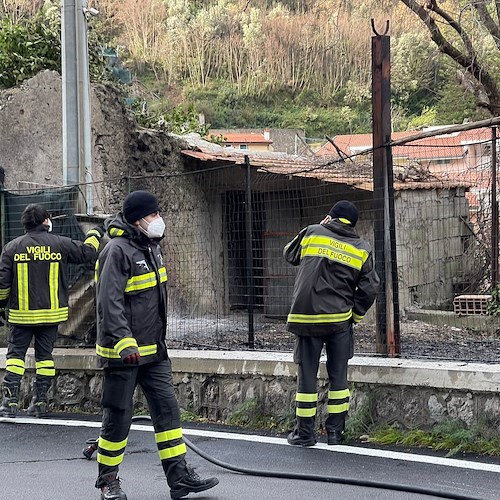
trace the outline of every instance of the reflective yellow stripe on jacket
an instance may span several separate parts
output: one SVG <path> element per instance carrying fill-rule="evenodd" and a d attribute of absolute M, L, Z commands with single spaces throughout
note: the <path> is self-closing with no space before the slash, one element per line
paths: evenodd
<path fill-rule="evenodd" d="M 49 280 L 50 300 L 51 310 L 55 310 L 59 309 L 59 262 L 50 262 L 49 276 Z"/>
<path fill-rule="evenodd" d="M 360 315 L 353 312 L 353 321 L 356 323 L 358 323 L 362 321 L 364 317 L 364 315 Z"/>
<path fill-rule="evenodd" d="M 50 309 L 30 309 L 29 292 L 28 263 L 17 263 L 17 270 L 18 304 L 18 309 L 12 308 L 9 311 L 9 322 L 15 324 L 29 325 L 38 324 L 53 324 L 63 322 L 68 319 L 69 311 L 68 307 L 60 307 L 59 294 L 59 278 L 60 266 L 59 262 L 51 262 L 49 269 L 49 279 L 48 283 L 50 298 Z"/>
<path fill-rule="evenodd" d="M 9 322 L 15 324 L 24 324 L 28 325 L 37 324 L 51 324 L 63 322 L 68 319 L 68 307 L 62 307 L 57 309 L 18 310 L 14 309 L 9 309 Z"/>
<path fill-rule="evenodd" d="M 121 236 L 126 233 L 125 232 L 123 229 L 115 228 L 117 227 L 113 227 L 109 229 L 109 233 L 111 237 L 116 237 Z"/>
<path fill-rule="evenodd" d="M 18 298 L 19 308 L 22 311 L 27 311 L 29 308 L 28 278 L 28 267 L 27 263 L 17 263 Z M 10 321 L 10 314 L 9 319 Z"/>
<path fill-rule="evenodd" d="M 359 249 L 352 245 L 327 236 L 310 235 L 303 238 L 301 242 L 301 258 L 308 257 L 320 257 L 327 258 L 358 270 L 360 270 L 370 254 L 365 250 Z"/>
<path fill-rule="evenodd" d="M 347 312 L 343 313 L 321 314 L 296 314 L 290 313 L 287 318 L 287 321 L 291 323 L 332 323 L 341 322 L 349 320 L 352 316 L 352 309 Z"/>
<path fill-rule="evenodd" d="M 120 359 L 120 356 L 115 349 L 104 347 L 97 344 L 96 347 L 96 353 L 100 356 L 105 358 L 114 359 Z M 141 356 L 153 355 L 157 353 L 157 344 L 151 344 L 153 345 L 138 346 L 138 350 Z"/>
<path fill-rule="evenodd" d="M 139 291 L 155 287 L 157 284 L 157 276 L 155 272 L 150 272 L 142 275 L 134 276 L 127 280 L 127 283 L 124 291 L 127 293 Z M 158 271 L 160 279 L 160 283 L 164 283 L 168 280 L 166 269 L 165 267 L 160 267 Z"/>
<path fill-rule="evenodd" d="M 119 341 L 115 344 L 114 349 L 115 350 L 117 354 L 119 354 L 124 350 L 128 348 L 133 347 L 137 348 L 138 346 L 136 339 L 131 337 L 125 337 Z"/>

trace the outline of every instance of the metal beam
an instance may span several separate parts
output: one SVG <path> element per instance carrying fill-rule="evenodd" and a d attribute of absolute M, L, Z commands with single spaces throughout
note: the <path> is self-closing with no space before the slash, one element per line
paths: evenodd
<path fill-rule="evenodd" d="M 373 144 L 374 222 L 375 266 L 381 280 L 381 286 L 376 305 L 377 326 L 376 339 L 377 353 L 395 356 L 400 355 L 399 307 L 396 250 L 392 151 L 389 145 L 391 138 L 390 86 L 390 36 L 376 34 L 372 39 L 372 106 Z"/>

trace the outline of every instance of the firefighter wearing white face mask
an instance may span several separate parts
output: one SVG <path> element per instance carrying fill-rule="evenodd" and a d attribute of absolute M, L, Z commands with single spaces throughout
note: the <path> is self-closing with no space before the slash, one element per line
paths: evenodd
<path fill-rule="evenodd" d="M 125 198 L 122 212 L 104 223 L 111 239 L 102 252 L 96 266 L 97 296 L 97 342 L 96 349 L 101 365 L 104 369 L 104 380 L 102 400 L 103 418 L 98 447 L 98 478 L 95 486 L 101 489 L 101 500 L 127 500 L 118 477 L 118 469 L 123 459 L 133 412 L 133 395 L 137 384 L 141 387 L 147 399 L 155 430 L 155 437 L 161 462 L 173 499 L 181 498 L 192 492 L 201 492 L 218 484 L 217 478 L 201 479 L 185 462 L 186 446 L 183 442 L 179 408 L 173 387 L 172 372 L 165 339 L 167 307 L 167 273 L 159 243 L 166 226 L 160 215 L 157 198 L 147 191 L 134 191 Z"/>

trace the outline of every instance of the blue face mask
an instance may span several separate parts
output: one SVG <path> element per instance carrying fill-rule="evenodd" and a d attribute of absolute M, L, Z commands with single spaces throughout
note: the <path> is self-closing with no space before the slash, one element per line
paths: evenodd
<path fill-rule="evenodd" d="M 53 227 L 52 222 L 49 218 L 48 220 L 48 224 L 46 224 L 48 228 L 48 232 L 52 232 Z"/>

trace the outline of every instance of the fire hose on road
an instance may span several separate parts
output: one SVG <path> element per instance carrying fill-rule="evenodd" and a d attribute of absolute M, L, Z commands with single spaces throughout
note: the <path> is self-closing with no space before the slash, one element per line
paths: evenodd
<path fill-rule="evenodd" d="M 361 479 L 300 473 L 294 473 L 275 471 L 269 471 L 246 468 L 227 463 L 217 459 L 209 455 L 192 443 L 192 442 L 183 435 L 183 440 L 190 449 L 204 459 L 211 463 L 220 467 L 231 471 L 249 475 L 267 477 L 311 481 L 353 485 L 362 487 L 398 491 L 420 494 L 442 498 L 456 500 L 482 500 L 481 498 L 468 495 L 462 495 L 450 492 L 408 485 L 388 483 L 380 481 L 366 480 Z M 90 460 L 98 445 L 98 439 L 90 439 L 86 442 L 89 446 L 83 449 L 83 453 L 86 458 Z M 143 420 L 151 422 L 150 416 L 135 416 L 131 419 L 135 422 Z"/>

